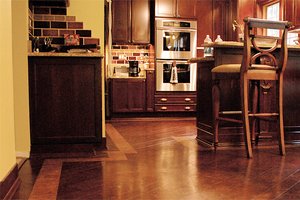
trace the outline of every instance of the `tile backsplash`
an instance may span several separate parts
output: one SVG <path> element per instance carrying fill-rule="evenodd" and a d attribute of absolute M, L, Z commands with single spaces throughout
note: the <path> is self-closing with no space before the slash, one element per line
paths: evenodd
<path fill-rule="evenodd" d="M 148 45 L 112 45 L 111 54 L 111 60 L 110 69 L 111 75 L 113 75 L 114 67 L 127 66 L 128 68 L 128 61 L 132 60 L 136 60 L 139 61 L 139 65 L 141 68 L 141 70 L 144 70 L 148 68 L 154 68 L 155 58 L 154 50 L 154 46 L 150 44 Z"/>
<path fill-rule="evenodd" d="M 112 64 L 128 64 L 129 59 L 130 60 L 136 60 L 140 62 L 147 63 L 149 63 L 149 68 L 154 67 L 154 49 L 153 45 L 113 45 L 112 48 L 111 52 L 112 58 Z"/>

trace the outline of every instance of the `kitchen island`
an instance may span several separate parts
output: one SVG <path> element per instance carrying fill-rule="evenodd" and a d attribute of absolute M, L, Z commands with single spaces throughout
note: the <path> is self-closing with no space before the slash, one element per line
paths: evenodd
<path fill-rule="evenodd" d="M 28 57 L 29 65 L 29 84 L 30 118 L 30 126 L 31 144 L 33 150 L 36 145 L 62 144 L 69 144 L 90 143 L 103 144 L 102 131 L 102 92 L 101 65 L 102 55 L 99 53 L 59 53 L 42 52 L 38 53 L 29 53 Z"/>
<path fill-rule="evenodd" d="M 214 140 L 214 136 L 212 126 L 212 95 L 211 90 L 212 86 L 211 69 L 215 66 L 222 64 L 237 63 L 241 63 L 243 51 L 243 43 L 237 42 L 220 42 L 207 45 L 205 46 L 214 48 L 214 57 L 196 58 L 190 61 L 198 63 L 197 70 L 197 139 L 199 143 L 211 146 L 213 146 Z M 300 46 L 289 46 L 287 67 L 284 76 L 284 98 L 283 96 L 284 111 L 285 139 L 286 143 L 300 143 L 300 104 L 298 103 L 300 100 L 300 91 L 299 87 L 300 83 Z M 221 96 L 222 100 L 221 107 L 222 110 L 240 110 L 240 95 L 239 91 L 240 87 L 238 80 L 226 80 L 221 83 Z M 225 122 L 220 124 L 219 137 L 219 145 L 238 145 L 243 144 L 243 132 L 242 127 L 238 124 Z M 274 86 L 272 82 L 261 82 L 260 85 L 261 89 L 260 92 L 259 109 L 267 111 L 274 108 L 274 104 L 272 101 L 274 94 Z M 276 124 L 260 121 L 257 130 L 259 141 L 263 143 L 277 142 Z"/>

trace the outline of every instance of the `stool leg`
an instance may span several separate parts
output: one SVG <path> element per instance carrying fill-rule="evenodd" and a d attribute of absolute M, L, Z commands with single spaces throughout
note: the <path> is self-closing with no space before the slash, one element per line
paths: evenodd
<path fill-rule="evenodd" d="M 213 124 L 214 142 L 214 148 L 216 149 L 218 145 L 218 137 L 219 121 L 218 117 L 219 118 L 220 100 L 220 93 L 219 80 L 214 80 L 213 83 L 212 90 L 213 112 Z"/>
<path fill-rule="evenodd" d="M 283 113 L 283 80 L 282 73 L 279 78 L 277 87 L 278 89 L 278 96 L 277 94 L 278 101 L 279 119 L 279 142 L 279 148 L 280 154 L 284 156 L 286 154 L 285 149 L 284 131 Z"/>
<path fill-rule="evenodd" d="M 252 96 L 252 112 L 253 114 L 257 113 L 258 103 L 258 82 L 256 81 L 252 81 L 251 84 L 251 95 L 249 96 Z M 251 135 L 251 140 L 253 145 L 255 143 L 257 146 L 258 142 L 258 138 L 257 140 L 255 135 L 256 129 L 256 117 L 254 117 L 252 118 Z"/>
<path fill-rule="evenodd" d="M 251 139 L 249 123 L 249 119 L 248 110 L 249 112 L 248 105 L 248 94 L 249 81 L 246 76 L 247 75 L 243 74 L 241 80 L 241 95 L 242 113 L 244 129 L 245 143 L 248 159 L 253 157 L 252 152 Z"/>

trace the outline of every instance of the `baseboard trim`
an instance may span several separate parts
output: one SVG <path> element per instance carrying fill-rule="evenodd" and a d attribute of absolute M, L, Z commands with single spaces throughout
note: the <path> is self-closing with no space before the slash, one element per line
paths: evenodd
<path fill-rule="evenodd" d="M 16 152 L 16 157 L 27 158 L 29 158 L 30 154 L 29 152 Z"/>
<path fill-rule="evenodd" d="M 21 182 L 18 175 L 18 166 L 19 165 L 15 164 L 11 171 L 8 174 L 4 179 L 4 180 L 0 182 L 0 199 L 7 200 L 13 199 L 12 198 L 13 196 L 20 185 Z"/>

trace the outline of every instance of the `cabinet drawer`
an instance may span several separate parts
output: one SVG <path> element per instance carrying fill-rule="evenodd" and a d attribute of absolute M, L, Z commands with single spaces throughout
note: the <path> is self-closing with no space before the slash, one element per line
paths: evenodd
<path fill-rule="evenodd" d="M 176 104 L 178 105 L 174 104 L 173 105 L 165 104 L 156 104 L 155 107 L 155 111 L 158 112 L 191 112 L 196 111 L 196 104 Z"/>
<path fill-rule="evenodd" d="M 169 104 L 175 104 L 179 103 L 184 104 L 182 103 L 187 104 L 194 104 L 196 101 L 196 97 L 194 96 L 156 96 L 155 99 L 155 103 L 160 104 L 158 103 Z"/>

